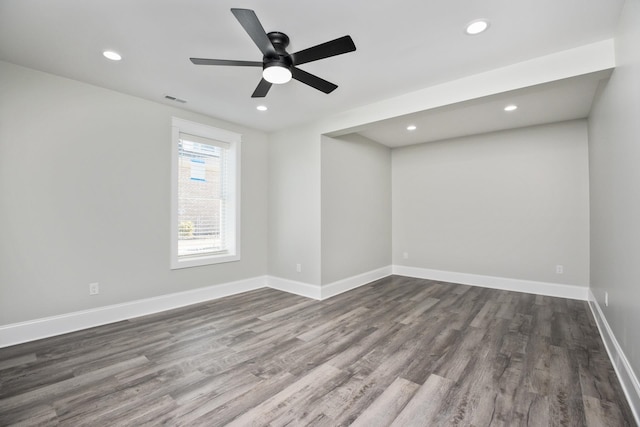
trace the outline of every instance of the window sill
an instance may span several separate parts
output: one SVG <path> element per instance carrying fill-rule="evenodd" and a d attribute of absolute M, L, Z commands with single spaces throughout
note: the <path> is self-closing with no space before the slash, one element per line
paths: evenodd
<path fill-rule="evenodd" d="M 222 263 L 238 261 L 240 260 L 240 254 L 224 254 L 222 255 L 213 255 L 197 257 L 191 257 L 183 259 L 172 259 L 171 266 L 171 270 L 178 269 L 187 268 L 200 266 L 211 265 Z"/>

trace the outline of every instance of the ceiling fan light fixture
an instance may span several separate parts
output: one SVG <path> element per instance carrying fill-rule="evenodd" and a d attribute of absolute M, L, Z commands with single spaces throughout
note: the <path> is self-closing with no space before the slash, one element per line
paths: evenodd
<path fill-rule="evenodd" d="M 263 70 L 263 78 L 267 81 L 273 84 L 282 84 L 286 83 L 290 81 L 292 77 L 292 73 L 289 68 L 279 64 L 275 64 L 273 65 L 266 65 Z"/>
<path fill-rule="evenodd" d="M 262 53 L 262 61 L 231 60 L 223 59 L 189 58 L 194 65 L 215 65 L 230 66 L 263 67 L 262 77 L 251 97 L 256 98 L 264 98 L 274 84 L 283 84 L 288 82 L 293 78 L 302 83 L 327 94 L 335 90 L 338 86 L 334 84 L 297 67 L 299 65 L 355 51 L 356 47 L 351 37 L 347 35 L 291 54 L 286 49 L 289 44 L 289 38 L 285 33 L 274 31 L 266 33 L 254 11 L 250 9 L 231 8 L 232 13 Z"/>

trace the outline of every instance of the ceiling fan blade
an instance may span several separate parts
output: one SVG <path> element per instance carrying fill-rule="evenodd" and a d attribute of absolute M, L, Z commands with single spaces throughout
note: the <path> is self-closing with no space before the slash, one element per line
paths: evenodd
<path fill-rule="evenodd" d="M 259 83 L 252 95 L 252 98 L 261 98 L 266 96 L 272 85 L 273 84 L 267 81 L 263 78 Z"/>
<path fill-rule="evenodd" d="M 214 59 L 194 58 L 190 58 L 192 63 L 198 65 L 211 65 L 234 66 L 242 66 L 263 67 L 263 62 L 253 61 L 231 60 Z"/>
<path fill-rule="evenodd" d="M 254 42 L 265 56 L 270 56 L 275 55 L 275 49 L 254 11 L 249 9 L 244 9 L 232 8 L 231 11 Z"/>
<path fill-rule="evenodd" d="M 347 35 L 303 50 L 290 55 L 292 56 L 294 65 L 298 65 L 338 55 L 354 51 L 357 50 L 351 37 Z"/>
<path fill-rule="evenodd" d="M 297 80 L 310 86 L 327 94 L 330 93 L 339 86 L 327 81 L 307 72 L 295 67 L 292 67 L 292 77 Z"/>

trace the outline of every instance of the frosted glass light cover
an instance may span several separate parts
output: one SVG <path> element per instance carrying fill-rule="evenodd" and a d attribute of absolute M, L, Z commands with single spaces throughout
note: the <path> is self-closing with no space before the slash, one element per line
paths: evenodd
<path fill-rule="evenodd" d="M 287 68 L 279 66 L 271 66 L 263 69 L 263 78 L 267 81 L 274 84 L 282 84 L 286 83 L 290 81 L 292 77 L 291 71 Z"/>

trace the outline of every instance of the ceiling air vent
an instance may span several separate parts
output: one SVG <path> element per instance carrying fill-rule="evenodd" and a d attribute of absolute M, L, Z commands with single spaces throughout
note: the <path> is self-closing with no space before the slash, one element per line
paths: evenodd
<path fill-rule="evenodd" d="M 185 103 L 188 101 L 178 98 L 174 97 L 170 95 L 165 95 L 164 97 L 169 100 L 181 103 Z"/>

